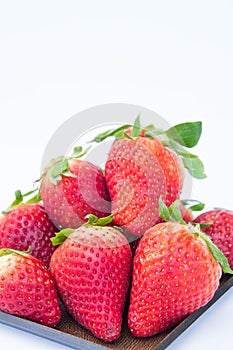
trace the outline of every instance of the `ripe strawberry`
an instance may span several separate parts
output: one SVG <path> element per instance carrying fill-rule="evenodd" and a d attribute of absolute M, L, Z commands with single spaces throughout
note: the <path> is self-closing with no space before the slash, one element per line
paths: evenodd
<path fill-rule="evenodd" d="M 196 223 L 200 223 L 205 224 L 212 223 L 211 225 L 202 229 L 211 239 L 215 244 L 224 254 L 228 260 L 231 267 L 233 270 L 233 244 L 232 246 L 233 240 L 233 212 L 228 210 L 222 209 L 216 209 L 204 213 L 200 215 L 194 220 Z"/>
<path fill-rule="evenodd" d="M 109 197 L 104 177 L 100 168 L 89 162 L 77 158 L 83 155 L 85 153 L 79 154 L 83 149 L 78 147 L 78 154 L 73 157 L 57 159 L 51 162 L 43 174 L 40 189 L 40 194 L 47 212 L 50 218 L 59 229 L 68 227 L 71 228 L 76 228 L 80 226 L 84 223 L 86 215 L 90 213 L 99 217 L 104 217 L 110 213 L 110 204 Z"/>
<path fill-rule="evenodd" d="M 165 147 L 159 139 L 155 137 L 151 138 L 146 137 L 146 130 L 142 130 L 144 131 L 139 132 L 138 136 L 144 138 L 140 142 L 147 148 L 148 148 L 152 155 L 156 157 L 162 170 L 163 170 L 166 190 L 166 192 L 163 199 L 166 205 L 169 206 L 177 199 L 178 199 L 181 192 L 184 180 L 184 168 L 180 158 L 176 153 Z M 132 127 L 131 130 L 125 131 L 129 136 L 132 135 L 133 129 Z"/>
<path fill-rule="evenodd" d="M 100 227 L 87 225 L 76 229 L 55 251 L 51 259 L 50 266 L 51 272 L 54 277 L 61 297 L 71 315 L 83 326 L 89 330 L 97 337 L 109 342 L 115 340 L 120 336 L 123 312 L 130 281 L 132 258 L 131 250 L 126 239 L 119 231 L 112 227 Z"/>
<path fill-rule="evenodd" d="M 110 203 L 105 181 L 102 171 L 96 166 L 90 162 L 74 158 L 64 159 L 59 159 L 51 163 L 43 175 L 40 190 L 40 194 L 47 212 L 50 218 L 59 229 L 68 227 L 71 228 L 76 228 L 80 226 L 84 223 L 86 214 L 91 213 L 99 217 L 107 216 L 110 212 Z"/>
<path fill-rule="evenodd" d="M 159 216 L 158 200 L 161 196 L 165 203 L 169 205 L 180 196 L 183 184 L 184 175 L 183 164 L 191 172 L 193 176 L 201 178 L 205 176 L 203 172 L 203 165 L 197 156 L 192 155 L 185 150 L 183 146 L 192 147 L 198 142 L 201 132 L 201 122 L 181 124 L 164 132 L 151 126 L 145 128 L 141 128 L 140 121 L 138 117 L 132 129 L 127 125 L 123 127 L 99 135 L 92 141 L 99 142 L 109 136 L 116 135 L 116 140 L 113 144 L 108 157 L 105 168 L 105 174 L 107 185 L 112 203 L 112 212 L 114 215 L 114 221 L 117 225 L 122 226 L 136 236 L 140 236 L 149 228 L 160 221 Z M 176 153 L 167 148 L 167 146 L 172 146 Z M 192 138 L 187 135 L 192 134 Z"/>
<path fill-rule="evenodd" d="M 166 185 L 163 170 L 157 158 L 152 151 L 154 144 L 153 140 L 141 137 L 135 140 L 123 139 L 115 141 L 112 146 L 105 167 L 105 176 L 112 203 L 112 213 L 114 213 L 114 222 L 120 226 L 125 226 L 127 230 L 136 235 L 140 236 L 150 227 L 155 224 L 159 217 L 158 206 L 158 200 L 161 195 L 164 197 L 166 193 Z"/>
<path fill-rule="evenodd" d="M 0 249 L 0 310 L 7 313 L 25 318 L 42 324 L 48 326 L 54 326 L 60 321 L 61 313 L 56 287 L 50 273 L 42 262 L 28 254 L 18 251 L 5 248 Z"/>
<path fill-rule="evenodd" d="M 28 204 L 22 204 L 15 207 L 1 217 L 0 224 L 0 248 L 10 248 L 18 250 L 27 251 L 30 246 L 30 254 L 42 261 L 48 267 L 51 256 L 55 249 L 50 240 L 55 234 L 57 230 L 49 218 L 42 204 L 38 203 L 30 203 Z"/>
<path fill-rule="evenodd" d="M 148 230 L 140 240 L 134 259 L 132 289 L 131 288 L 130 304 L 128 316 L 128 323 L 130 330 L 135 337 L 148 337 L 161 332 L 178 323 L 191 313 L 207 303 L 213 296 L 219 285 L 219 280 L 221 276 L 221 268 L 218 262 L 215 260 L 206 244 L 198 237 L 203 235 L 195 229 L 179 223 L 166 222 L 156 225 Z"/>

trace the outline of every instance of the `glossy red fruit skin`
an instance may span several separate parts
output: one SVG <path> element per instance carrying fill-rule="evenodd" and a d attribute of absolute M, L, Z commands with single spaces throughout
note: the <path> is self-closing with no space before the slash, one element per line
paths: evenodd
<path fill-rule="evenodd" d="M 151 139 L 143 136 L 140 140 L 157 158 L 162 169 L 164 174 L 165 186 L 166 192 L 163 198 L 164 203 L 169 207 L 175 200 L 179 198 L 182 189 L 184 178 L 184 168 L 179 156 L 172 151 L 167 148 L 156 138 Z"/>
<path fill-rule="evenodd" d="M 52 327 L 59 323 L 61 316 L 61 311 L 56 287 L 50 273 L 44 264 L 37 259 L 29 255 L 23 256 L 16 253 L 0 257 L 0 310 L 7 313 L 18 316 Z"/>
<path fill-rule="evenodd" d="M 231 269 L 233 269 L 233 212 L 228 210 L 222 209 L 216 209 L 200 214 L 194 221 L 197 223 L 211 223 L 213 224 L 201 230 L 206 233 L 211 239 L 216 246 L 222 251 L 228 260 Z"/>
<path fill-rule="evenodd" d="M 132 259 L 131 251 L 128 243 L 124 236 L 118 231 L 110 227 L 80 227 L 74 233 L 70 235 L 62 245 L 57 248 L 52 257 L 50 265 L 52 275 L 54 276 L 60 295 L 70 314 L 83 326 L 90 331 L 97 337 L 107 342 L 115 340 L 120 336 L 122 320 L 122 315 L 124 308 L 131 275 Z"/>
<path fill-rule="evenodd" d="M 93 214 L 99 217 L 103 217 L 110 214 L 110 201 L 104 177 L 101 170 L 96 166 L 90 162 L 77 159 L 69 159 L 68 162 L 69 165 L 68 170 L 75 176 L 73 177 L 61 175 L 62 179 L 59 183 L 55 184 L 52 183 L 49 177 L 49 172 L 47 171 L 42 181 L 40 189 L 40 194 L 47 212 L 50 218 L 58 229 L 67 228 L 77 228 L 85 222 L 85 216 L 88 214 Z"/>
<path fill-rule="evenodd" d="M 207 303 L 213 296 L 219 285 L 219 280 L 221 276 L 221 269 L 219 264 L 215 261 L 207 247 L 202 241 L 190 234 L 186 226 L 176 223 L 161 223 L 148 230 L 144 235 L 140 241 L 135 254 L 133 266 L 133 276 L 128 317 L 128 322 L 129 328 L 132 334 L 137 337 L 149 337 L 164 331 L 177 324 L 187 316 Z"/>
<path fill-rule="evenodd" d="M 49 218 L 42 204 L 38 203 L 33 203 L 29 204 L 23 204 L 16 207 L 2 217 L 0 221 L 0 248 L 10 248 L 23 251 L 27 251 L 30 247 L 30 254 L 42 261 L 47 266 L 49 266 L 50 259 L 55 248 L 52 244 L 50 239 L 54 236 L 57 231 L 57 229 Z"/>
<path fill-rule="evenodd" d="M 173 201 L 179 197 L 182 188 L 183 180 L 180 168 L 174 154 L 164 147 L 159 140 L 145 137 L 139 137 L 134 140 L 125 139 L 117 140 L 113 144 L 108 157 L 105 168 L 105 175 L 108 188 L 112 203 L 112 213 L 114 213 L 114 221 L 116 224 L 124 227 L 133 234 L 138 236 L 142 235 L 145 231 L 159 221 L 159 214 L 158 201 L 161 195 L 166 204 L 170 205 Z"/>

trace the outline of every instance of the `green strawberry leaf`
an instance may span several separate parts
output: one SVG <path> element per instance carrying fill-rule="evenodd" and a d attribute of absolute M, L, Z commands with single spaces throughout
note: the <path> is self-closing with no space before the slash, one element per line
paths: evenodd
<path fill-rule="evenodd" d="M 146 127 L 145 129 L 147 130 L 144 135 L 147 137 L 152 138 L 154 138 L 165 133 L 164 132 L 163 130 L 154 128 L 155 129 L 151 128 L 149 131 Z"/>
<path fill-rule="evenodd" d="M 110 129 L 103 132 L 94 137 L 95 138 L 88 142 L 101 142 L 107 138 L 112 137 L 114 136 L 116 140 L 122 139 L 123 136 L 130 139 L 134 139 L 138 137 L 139 133 L 144 130 L 147 130 L 148 133 L 156 129 L 153 125 L 149 125 L 145 127 L 141 126 L 140 118 L 140 114 L 139 114 L 136 119 L 133 125 L 129 124 L 126 124 L 119 127 L 115 129 Z M 130 136 L 124 132 L 131 127 L 132 127 L 132 135 Z"/>
<path fill-rule="evenodd" d="M 159 213 L 161 218 L 165 221 L 172 221 L 171 213 L 169 212 L 169 208 L 166 206 L 161 197 L 159 199 Z"/>
<path fill-rule="evenodd" d="M 75 230 L 76 229 L 66 228 L 62 230 L 61 231 L 56 233 L 55 236 L 50 239 L 52 243 L 53 246 L 61 245 Z"/>
<path fill-rule="evenodd" d="M 186 222 L 184 221 L 180 211 L 179 204 L 180 206 L 180 200 L 177 200 L 173 202 L 168 209 L 171 217 L 174 222 L 174 220 L 176 221 L 183 224 L 186 224 Z"/>
<path fill-rule="evenodd" d="M 212 241 L 206 234 L 201 231 L 200 232 L 200 238 L 204 241 L 215 259 L 221 266 L 224 273 L 226 273 L 233 274 L 233 270 L 230 267 L 229 263 L 227 259 L 223 253 Z"/>
<path fill-rule="evenodd" d="M 184 157 L 183 155 L 182 159 L 184 166 L 194 178 L 201 179 L 207 178 L 206 177 L 206 175 L 204 171 L 204 166 L 202 162 L 198 157 L 191 154 L 188 154 Z"/>
<path fill-rule="evenodd" d="M 63 158 L 57 162 L 55 162 L 51 169 L 51 175 L 54 179 L 58 176 L 60 176 L 63 172 L 68 170 L 68 160 L 65 158 Z"/>
<path fill-rule="evenodd" d="M 119 138 L 119 133 L 123 132 L 122 135 L 123 135 L 126 130 L 130 127 L 133 126 L 129 124 L 125 124 L 115 129 L 110 129 L 101 133 L 96 136 L 95 137 L 95 138 L 88 142 L 97 142 L 97 143 L 101 142 L 107 138 L 110 137 L 117 135 Z"/>
<path fill-rule="evenodd" d="M 205 204 L 199 201 L 195 200 L 180 200 L 181 202 L 184 206 L 188 206 L 188 210 L 189 209 L 192 211 L 202 211 L 204 209 L 205 205 Z M 194 204 L 191 203 L 196 203 Z M 193 205 L 190 205 L 191 204 Z"/>
<path fill-rule="evenodd" d="M 125 132 L 125 130 L 121 130 L 117 132 L 116 131 L 115 135 L 114 135 L 116 140 L 119 140 L 123 138 L 123 136 L 127 135 Z"/>
<path fill-rule="evenodd" d="M 29 254 L 31 250 L 31 247 L 30 247 L 26 250 L 28 251 L 22 251 L 9 248 L 1 248 L 0 251 L 0 257 L 7 256 L 5 255 L 10 255 L 14 253 L 22 256 L 27 256 L 28 252 Z"/>
<path fill-rule="evenodd" d="M 184 221 L 179 208 L 180 200 L 178 200 L 174 201 L 168 208 L 166 205 L 163 201 L 161 197 L 159 199 L 159 212 L 160 216 L 164 221 L 177 222 L 178 222 L 182 224 L 186 224 L 186 222 Z"/>
<path fill-rule="evenodd" d="M 173 126 L 164 133 L 168 136 L 167 137 L 173 140 L 186 147 L 191 148 L 198 144 L 202 131 L 202 122 L 198 121 L 199 122 L 191 122 L 183 123 Z"/>
<path fill-rule="evenodd" d="M 52 183 L 56 185 L 57 184 L 61 181 L 62 177 L 61 175 L 63 171 L 69 170 L 68 169 L 68 162 L 66 158 L 61 158 L 63 159 L 58 158 L 60 159 L 54 162 L 53 163 L 49 169 L 49 178 Z"/>
<path fill-rule="evenodd" d="M 72 173 L 68 170 L 66 170 L 62 172 L 62 175 L 69 177 L 78 177 L 76 175 Z"/>
<path fill-rule="evenodd" d="M 41 201 L 40 195 L 37 187 L 36 189 L 27 192 L 23 194 L 22 193 L 20 190 L 16 190 L 15 193 L 15 199 L 6 210 L 2 211 L 2 214 L 6 214 L 7 213 L 12 209 L 17 206 L 22 204 L 37 203 Z M 28 201 L 24 202 L 25 197 L 27 197 L 34 193 L 36 192 L 36 195 L 34 196 L 30 199 Z"/>
<path fill-rule="evenodd" d="M 30 199 L 25 202 L 25 204 L 35 203 L 39 203 L 41 201 L 40 192 L 38 191 L 35 196 L 34 196 Z M 35 191 L 31 191 L 32 193 Z M 38 190 L 37 188 L 36 190 Z"/>
<path fill-rule="evenodd" d="M 212 225 L 213 223 L 214 222 L 210 222 L 208 223 L 201 223 L 199 224 L 201 229 L 204 228 L 206 228 Z"/>
<path fill-rule="evenodd" d="M 49 168 L 48 167 L 49 178 L 52 183 L 56 185 L 62 180 L 62 175 L 70 177 L 76 177 L 76 175 L 70 172 L 68 168 L 68 159 L 63 157 L 64 158 L 60 158 L 53 162 Z"/>
<path fill-rule="evenodd" d="M 106 217 L 100 218 L 99 218 L 93 214 L 89 214 L 84 217 L 89 220 L 81 226 L 105 226 L 112 222 L 113 218 L 113 214 L 110 215 Z"/>
<path fill-rule="evenodd" d="M 13 203 L 12 202 L 11 207 L 13 207 L 19 205 L 21 202 L 22 204 L 23 198 L 23 196 L 20 190 L 16 190 L 15 193 L 15 199 Z"/>
<path fill-rule="evenodd" d="M 140 114 L 139 114 L 136 119 L 133 126 L 132 131 L 132 138 L 134 138 L 138 137 L 139 134 L 142 129 L 141 128 Z"/>
<path fill-rule="evenodd" d="M 83 150 L 84 149 L 80 146 L 77 146 L 73 148 L 73 152 L 70 158 L 80 158 L 87 154 L 91 147 L 91 144 L 90 146 Z"/>
<path fill-rule="evenodd" d="M 164 146 L 176 152 L 180 157 L 182 161 L 185 168 L 187 169 L 191 176 L 198 179 L 202 179 L 206 178 L 206 175 L 204 171 L 204 166 L 202 162 L 198 156 L 186 151 L 186 149 L 175 141 L 170 139 L 163 139 L 161 140 L 160 140 Z"/>
<path fill-rule="evenodd" d="M 188 208 L 192 211 L 202 211 L 204 209 L 205 205 L 204 203 L 198 203 L 200 204 L 193 205 Z"/>

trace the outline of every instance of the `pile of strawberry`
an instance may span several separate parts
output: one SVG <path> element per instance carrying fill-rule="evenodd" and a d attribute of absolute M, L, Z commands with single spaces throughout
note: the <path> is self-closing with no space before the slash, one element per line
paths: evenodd
<path fill-rule="evenodd" d="M 213 209 L 194 218 L 191 210 L 203 209 L 203 204 L 194 204 L 188 210 L 180 199 L 186 170 L 194 177 L 200 179 L 205 178 L 204 167 L 199 158 L 187 150 L 198 143 L 202 129 L 201 122 L 179 124 L 165 131 L 152 126 L 142 127 L 138 116 L 133 126 L 124 125 L 114 130 L 108 130 L 96 136 L 92 143 L 101 142 L 108 137 L 114 138 L 104 170 L 84 159 L 85 153 L 81 147 L 76 147 L 71 157 L 61 157 L 51 161 L 41 176 L 39 189 L 32 198 L 26 200 L 34 191 L 23 194 L 18 190 L 14 201 L 0 218 L 0 310 L 53 327 L 61 321 L 61 301 L 76 321 L 99 338 L 109 342 L 118 339 L 121 333 L 123 312 L 127 308 L 128 326 L 132 334 L 137 337 L 149 337 L 170 328 L 210 301 L 217 290 L 222 273 L 233 273 L 233 212 L 225 209 Z"/>

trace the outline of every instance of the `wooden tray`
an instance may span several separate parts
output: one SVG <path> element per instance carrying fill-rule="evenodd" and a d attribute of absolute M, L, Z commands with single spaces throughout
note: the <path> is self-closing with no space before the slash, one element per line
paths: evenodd
<path fill-rule="evenodd" d="M 212 305 L 233 285 L 233 276 L 229 275 L 224 275 L 221 280 L 220 286 L 211 301 L 206 305 L 190 315 L 175 327 L 166 332 L 160 334 L 149 338 L 136 338 L 132 336 L 127 326 L 126 321 L 123 327 L 121 337 L 115 342 L 108 344 L 94 337 L 90 332 L 86 330 L 70 317 L 64 307 L 62 321 L 54 328 L 47 327 L 24 319 L 1 312 L 0 313 L 0 322 L 51 340 L 73 348 L 79 350 L 106 350 L 110 349 L 115 350 L 164 350 L 169 345 Z"/>

